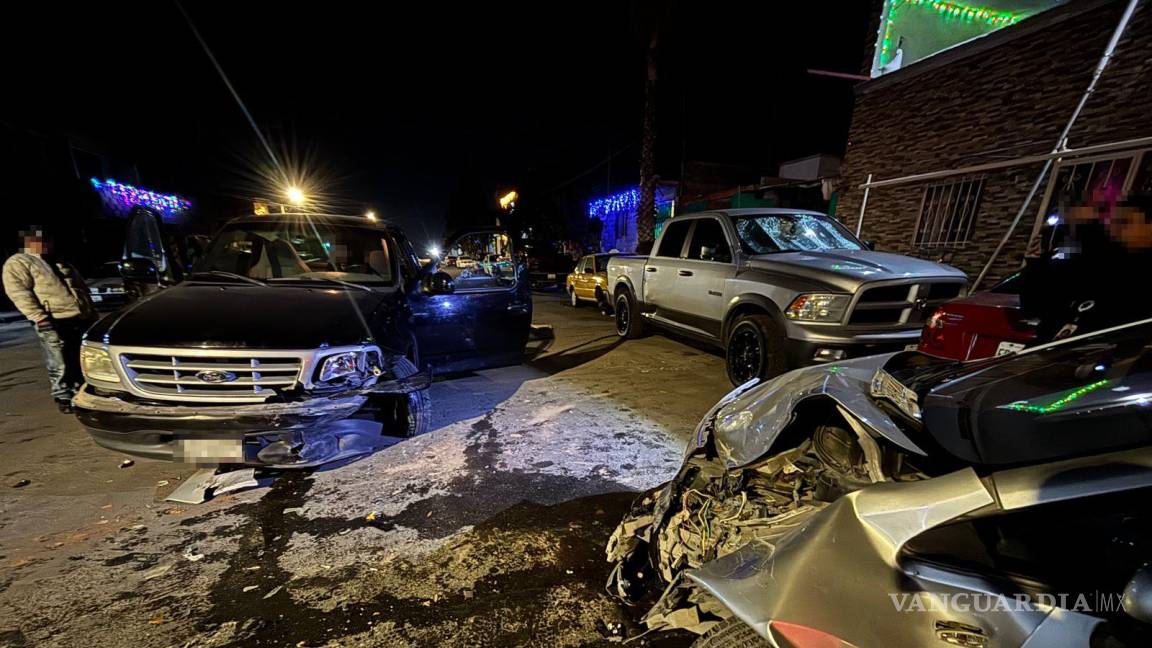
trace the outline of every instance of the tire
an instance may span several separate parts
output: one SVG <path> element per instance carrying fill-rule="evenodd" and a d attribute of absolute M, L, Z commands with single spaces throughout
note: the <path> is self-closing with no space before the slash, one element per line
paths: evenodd
<path fill-rule="evenodd" d="M 751 648 L 759 646 L 770 646 L 771 644 L 757 633 L 753 628 L 745 623 L 740 618 L 733 617 L 722 622 L 697 639 L 691 644 L 691 648 Z"/>
<path fill-rule="evenodd" d="M 382 395 L 380 416 L 379 420 L 384 426 L 382 433 L 387 436 L 414 437 L 423 434 L 428 430 L 431 408 L 431 403 L 428 390 L 424 389 L 407 394 Z M 408 357 L 395 358 L 394 371 L 396 378 L 408 377 L 418 372 L 418 368 Z"/>
<path fill-rule="evenodd" d="M 569 297 L 569 305 L 574 308 L 578 308 L 581 306 L 581 302 L 574 288 L 570 288 L 568 291 Z"/>
<path fill-rule="evenodd" d="M 639 312 L 636 301 L 630 290 L 624 288 L 616 297 L 614 308 L 614 320 L 618 336 L 627 339 L 635 339 L 641 337 L 644 332 L 644 324 Z"/>
<path fill-rule="evenodd" d="M 725 360 L 727 373 L 731 384 L 738 386 L 753 378 L 759 378 L 763 381 L 776 376 L 788 370 L 784 349 L 784 336 L 779 326 L 770 316 L 761 314 L 750 314 L 739 317 L 733 325 L 725 342 Z"/>

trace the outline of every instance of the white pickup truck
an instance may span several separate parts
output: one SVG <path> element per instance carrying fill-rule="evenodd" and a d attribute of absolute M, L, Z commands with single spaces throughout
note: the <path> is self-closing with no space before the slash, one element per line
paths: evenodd
<path fill-rule="evenodd" d="M 962 295 L 967 276 L 956 268 L 912 257 L 873 251 L 835 220 L 818 212 L 790 209 L 737 209 L 681 215 L 668 222 L 649 256 L 615 256 L 608 263 L 608 285 L 612 295 L 617 333 L 624 338 L 638 338 L 649 324 L 724 348 L 728 375 L 734 385 L 755 378 L 768 378 L 798 366 L 900 349 L 916 343 L 925 320 L 939 304 Z"/>

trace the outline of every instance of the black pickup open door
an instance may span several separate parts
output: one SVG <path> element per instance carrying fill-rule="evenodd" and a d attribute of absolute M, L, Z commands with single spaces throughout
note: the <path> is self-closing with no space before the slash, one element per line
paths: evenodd
<path fill-rule="evenodd" d="M 421 362 L 437 373 L 451 373 L 521 363 L 531 324 L 532 310 L 531 294 L 525 266 L 518 257 L 511 238 L 505 230 L 493 228 L 471 230 L 451 238 L 443 248 L 441 258 L 452 256 L 468 259 L 450 266 L 435 259 L 425 271 L 430 279 L 438 277 L 437 281 L 424 281 L 411 300 L 413 330 L 417 340 Z"/>

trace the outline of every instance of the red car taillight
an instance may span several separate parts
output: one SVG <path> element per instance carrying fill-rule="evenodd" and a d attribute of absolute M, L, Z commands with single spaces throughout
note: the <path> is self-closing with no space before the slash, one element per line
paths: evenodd
<path fill-rule="evenodd" d="M 769 629 L 778 644 L 792 648 L 856 648 L 852 644 L 835 636 L 817 629 L 797 624 L 772 621 L 769 625 Z"/>
<path fill-rule="evenodd" d="M 937 308 L 929 318 L 926 323 L 921 335 L 921 343 L 934 348 L 941 348 L 945 345 L 944 334 L 944 318 L 945 312 L 943 308 Z"/>

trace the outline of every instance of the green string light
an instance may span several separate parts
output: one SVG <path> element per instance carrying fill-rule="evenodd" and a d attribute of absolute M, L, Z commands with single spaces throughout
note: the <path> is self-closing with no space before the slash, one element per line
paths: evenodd
<path fill-rule="evenodd" d="M 1110 383 L 1110 380 L 1105 379 L 1081 387 L 1077 389 L 1057 400 L 1047 405 L 1035 405 L 1029 404 L 1025 401 L 1021 401 L 1008 404 L 1002 407 L 1018 411 L 1040 414 L 1045 414 L 1060 410 L 1072 402 Z"/>
<path fill-rule="evenodd" d="M 961 3 L 932 0 L 892 0 L 889 9 L 881 45 L 881 59 L 886 65 L 891 47 L 891 35 L 892 27 L 897 7 L 905 6 L 934 9 L 942 18 L 953 20 L 961 20 L 965 22 L 982 22 L 993 28 L 999 28 L 1011 25 L 1021 20 L 1024 16 L 1015 12 L 1001 11 L 984 7 L 966 5 Z"/>

